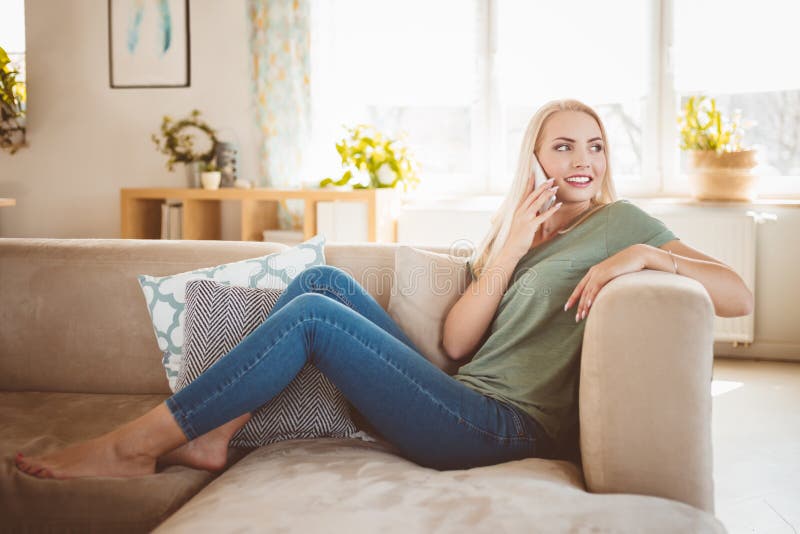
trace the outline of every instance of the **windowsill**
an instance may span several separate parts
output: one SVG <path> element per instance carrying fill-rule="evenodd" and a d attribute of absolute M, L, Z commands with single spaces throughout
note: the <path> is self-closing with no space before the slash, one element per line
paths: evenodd
<path fill-rule="evenodd" d="M 744 206 L 775 206 L 800 207 L 800 199 L 796 198 L 764 198 L 760 197 L 750 201 L 723 201 L 701 200 L 696 199 L 690 196 L 630 196 L 624 197 L 634 201 L 652 203 L 666 205 L 684 205 L 728 207 Z"/>
<path fill-rule="evenodd" d="M 448 195 L 444 194 L 436 195 L 432 194 L 423 198 L 405 199 L 402 204 L 403 210 L 420 211 L 442 210 L 468 212 L 494 212 L 500 205 L 504 197 L 500 195 Z M 661 205 L 684 205 L 714 207 L 740 207 L 757 206 L 800 207 L 800 197 L 760 197 L 751 201 L 708 201 L 698 200 L 690 196 L 664 195 L 649 195 L 643 196 L 623 195 L 619 198 L 628 199 L 635 202 L 650 203 Z"/>

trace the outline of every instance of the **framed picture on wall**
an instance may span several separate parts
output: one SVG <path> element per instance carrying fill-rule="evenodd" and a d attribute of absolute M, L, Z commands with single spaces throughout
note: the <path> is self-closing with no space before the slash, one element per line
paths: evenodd
<path fill-rule="evenodd" d="M 161 88 L 190 86 L 189 0 L 108 0 L 110 88 Z"/>

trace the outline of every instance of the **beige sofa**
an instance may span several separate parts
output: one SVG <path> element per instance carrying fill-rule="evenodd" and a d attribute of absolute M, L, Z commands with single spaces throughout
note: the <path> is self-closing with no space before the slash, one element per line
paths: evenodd
<path fill-rule="evenodd" d="M 600 292 L 586 326 L 580 381 L 580 451 L 582 461 L 530 459 L 463 471 L 439 471 L 420 467 L 400 457 L 355 413 L 359 427 L 378 440 L 326 439 L 285 441 L 252 451 L 232 450 L 228 469 L 216 475 L 175 465 L 153 475 L 128 479 L 102 478 L 59 481 L 41 480 L 16 472 L 11 455 L 19 449 L 33 455 L 102 433 L 160 403 L 169 393 L 137 274 L 164 275 L 256 256 L 286 248 L 273 243 L 108 240 L 0 239 L 0 529 L 9 531 L 88 532 L 226 532 L 250 530 L 308 532 L 555 532 L 570 531 L 631 532 L 725 532 L 713 513 L 712 457 L 710 440 L 712 347 L 712 305 L 703 287 L 689 278 L 649 271 L 619 277 Z M 385 308 L 388 303 L 392 279 L 363 275 L 366 268 L 393 269 L 396 245 L 328 244 L 326 259 L 357 277 Z"/>

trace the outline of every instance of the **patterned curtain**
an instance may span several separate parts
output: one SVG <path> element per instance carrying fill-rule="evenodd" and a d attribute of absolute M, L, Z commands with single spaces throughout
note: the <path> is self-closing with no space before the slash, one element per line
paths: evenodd
<path fill-rule="evenodd" d="M 257 112 L 256 118 L 262 137 L 260 145 L 258 185 L 277 188 L 299 188 L 302 178 L 303 156 L 310 140 L 310 0 L 248 0 L 248 12 L 250 23 L 250 46 L 252 58 L 252 88 Z M 292 204 L 290 200 L 288 207 L 296 220 L 302 210 L 302 202 Z M 280 213 L 282 227 L 289 227 L 291 217 L 284 206 Z"/>

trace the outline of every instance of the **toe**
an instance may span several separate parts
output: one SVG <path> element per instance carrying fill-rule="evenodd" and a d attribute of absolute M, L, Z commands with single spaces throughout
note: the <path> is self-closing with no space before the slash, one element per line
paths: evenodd
<path fill-rule="evenodd" d="M 44 467 L 35 467 L 28 471 L 28 473 L 32 475 L 39 478 L 43 478 L 41 474 L 45 469 Z"/>

